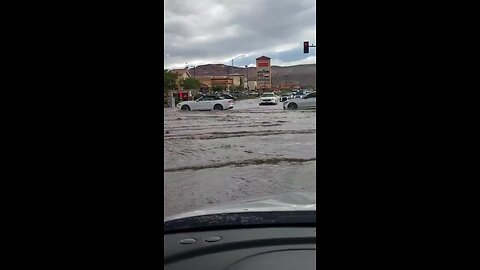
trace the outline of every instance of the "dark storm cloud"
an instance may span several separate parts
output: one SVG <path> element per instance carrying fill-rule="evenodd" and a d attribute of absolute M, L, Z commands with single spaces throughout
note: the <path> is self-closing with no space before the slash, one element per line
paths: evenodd
<path fill-rule="evenodd" d="M 302 41 L 309 40 L 315 43 L 315 0 L 245 0 L 241 1 L 225 0 L 165 0 L 164 8 L 165 18 L 164 25 L 165 45 L 165 66 L 182 65 L 186 62 L 190 64 L 223 63 L 229 63 L 225 60 L 241 54 L 248 55 L 235 61 L 240 65 L 254 63 L 254 58 L 262 55 L 266 55 L 272 58 L 272 62 L 286 63 L 315 56 L 315 51 L 307 55 L 303 54 Z"/>

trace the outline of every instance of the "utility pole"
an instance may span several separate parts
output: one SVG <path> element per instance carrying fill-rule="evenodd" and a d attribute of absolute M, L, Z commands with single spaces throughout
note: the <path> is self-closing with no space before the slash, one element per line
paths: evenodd
<path fill-rule="evenodd" d="M 249 92 L 249 85 L 248 81 L 249 83 L 248 76 L 248 65 L 246 65 L 246 67 L 245 65 L 246 71 L 247 75 L 246 73 L 247 83 L 247 92 Z"/>
<path fill-rule="evenodd" d="M 233 64 L 235 59 L 240 58 L 238 57 L 246 56 L 244 55 L 241 55 L 237 56 L 233 58 L 232 58 L 231 63 L 232 71 L 234 66 Z M 230 90 L 229 83 L 229 76 L 230 72 L 228 72 L 227 77 L 227 88 L 228 92 Z M 233 83 L 233 77 L 232 79 L 232 85 Z"/>

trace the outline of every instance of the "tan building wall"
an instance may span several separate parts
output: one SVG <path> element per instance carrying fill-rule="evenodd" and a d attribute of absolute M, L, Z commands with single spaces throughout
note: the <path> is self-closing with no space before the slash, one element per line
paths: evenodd
<path fill-rule="evenodd" d="M 227 87 L 228 86 L 232 86 L 233 82 L 233 79 L 225 76 L 223 76 L 215 78 L 211 78 L 211 85 L 212 87 L 216 85 Z"/>
<path fill-rule="evenodd" d="M 248 88 L 251 92 L 252 91 L 257 89 L 257 82 L 256 80 L 254 81 L 248 81 Z"/>
<path fill-rule="evenodd" d="M 212 76 L 196 76 L 198 77 L 194 77 L 199 80 L 201 84 L 208 85 L 206 86 L 211 87 L 211 82 Z"/>
<path fill-rule="evenodd" d="M 241 74 L 230 74 L 229 77 L 233 79 L 233 85 L 234 87 L 243 86 L 246 84 L 245 76 Z"/>
<path fill-rule="evenodd" d="M 241 84 L 241 80 L 240 76 L 233 76 L 231 77 L 233 81 L 233 83 L 232 81 L 233 86 L 240 86 Z"/>

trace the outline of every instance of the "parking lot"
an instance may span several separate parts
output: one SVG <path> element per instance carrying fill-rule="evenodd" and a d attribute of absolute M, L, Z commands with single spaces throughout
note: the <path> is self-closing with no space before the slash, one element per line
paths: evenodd
<path fill-rule="evenodd" d="M 168 108 L 164 109 L 164 215 L 167 216 L 206 207 L 289 192 L 306 191 L 316 191 L 316 110 L 304 111 L 284 111 L 281 103 L 275 106 L 258 106 L 258 99 L 236 101 L 233 109 L 226 111 L 186 112 Z"/>

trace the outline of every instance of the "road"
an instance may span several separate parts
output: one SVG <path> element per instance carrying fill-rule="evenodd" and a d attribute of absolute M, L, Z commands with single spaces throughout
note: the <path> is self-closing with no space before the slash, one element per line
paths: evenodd
<path fill-rule="evenodd" d="M 164 216 L 176 214 L 222 204 L 291 192 L 316 191 L 316 111 L 284 111 L 281 104 L 274 106 L 259 106 L 257 99 L 236 102 L 233 109 L 226 111 L 196 112 L 184 112 L 169 108 L 164 110 Z"/>

